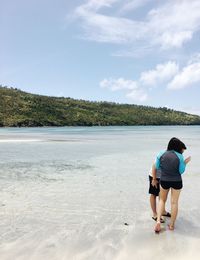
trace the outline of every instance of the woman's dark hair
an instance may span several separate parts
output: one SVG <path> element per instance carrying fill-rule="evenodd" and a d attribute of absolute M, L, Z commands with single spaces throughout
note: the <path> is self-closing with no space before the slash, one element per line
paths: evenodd
<path fill-rule="evenodd" d="M 182 153 L 182 149 L 187 149 L 184 143 L 177 138 L 173 137 L 173 139 L 172 137 L 168 144 L 167 150 L 173 150 L 179 153 Z"/>

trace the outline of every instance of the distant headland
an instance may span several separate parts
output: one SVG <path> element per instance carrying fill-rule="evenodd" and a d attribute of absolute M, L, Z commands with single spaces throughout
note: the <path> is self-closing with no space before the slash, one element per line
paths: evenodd
<path fill-rule="evenodd" d="M 157 108 L 146 106 L 127 104 L 119 104 L 111 102 L 95 102 L 83 100 L 78 100 L 67 97 L 55 97 L 33 94 L 25 92 L 19 89 L 6 87 L 0 85 L 0 127 L 28 127 L 51 126 L 112 126 L 151 125 L 200 125 L 200 116 L 190 114 L 183 112 L 177 111 L 164 107 Z"/>

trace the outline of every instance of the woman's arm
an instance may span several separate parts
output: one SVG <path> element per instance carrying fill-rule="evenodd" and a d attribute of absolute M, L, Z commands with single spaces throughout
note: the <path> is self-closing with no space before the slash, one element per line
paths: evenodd
<path fill-rule="evenodd" d="M 191 156 L 188 157 L 184 160 L 185 164 L 189 163 L 191 160 Z"/>
<path fill-rule="evenodd" d="M 179 163 L 179 173 L 182 174 L 184 173 L 186 166 L 186 165 L 191 159 L 190 155 L 189 157 L 187 157 L 184 161 L 184 158 L 182 154 L 175 152 L 178 157 L 180 162 Z"/>
<path fill-rule="evenodd" d="M 180 158 L 180 162 L 179 169 L 180 174 L 183 174 L 185 170 L 186 166 L 186 164 L 188 164 L 191 160 L 191 156 L 187 157 L 184 161 L 183 155 L 181 160 Z"/>

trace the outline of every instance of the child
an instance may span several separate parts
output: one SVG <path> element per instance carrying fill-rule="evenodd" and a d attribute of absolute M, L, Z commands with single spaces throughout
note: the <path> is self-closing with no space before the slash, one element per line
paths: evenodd
<path fill-rule="evenodd" d="M 159 184 L 160 178 L 160 170 L 156 170 L 155 165 L 156 164 L 153 164 L 149 174 L 149 188 L 150 200 L 150 204 L 152 211 L 153 214 L 152 219 L 156 221 L 157 221 L 157 212 L 156 199 L 158 195 L 159 197 L 160 188 Z M 164 209 L 164 211 L 163 216 L 170 217 L 171 217 L 171 214 Z M 161 223 L 164 223 L 164 219 L 161 218 Z"/>

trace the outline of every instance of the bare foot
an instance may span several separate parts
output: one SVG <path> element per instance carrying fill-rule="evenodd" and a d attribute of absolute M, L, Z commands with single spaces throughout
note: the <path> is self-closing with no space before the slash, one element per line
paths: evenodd
<path fill-rule="evenodd" d="M 161 230 L 161 226 L 160 222 L 157 222 L 154 229 L 155 233 L 159 233 Z"/>
<path fill-rule="evenodd" d="M 174 225 L 168 224 L 168 227 L 170 231 L 173 231 L 174 229 Z"/>

